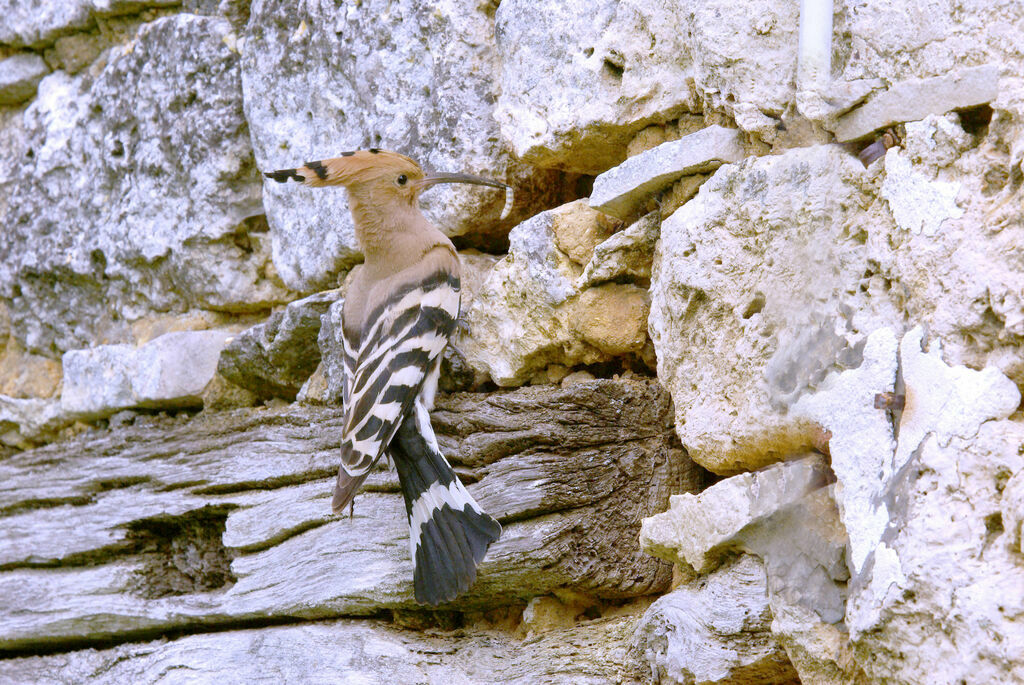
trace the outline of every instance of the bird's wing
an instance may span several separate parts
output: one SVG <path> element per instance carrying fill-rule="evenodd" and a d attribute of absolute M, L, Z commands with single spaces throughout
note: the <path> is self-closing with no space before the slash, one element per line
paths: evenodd
<path fill-rule="evenodd" d="M 411 412 L 413 404 L 435 359 L 441 354 L 454 330 L 459 309 L 460 279 L 449 270 L 440 269 L 396 288 L 366 317 L 355 358 L 350 385 L 346 374 L 346 401 L 342 440 L 342 463 L 332 505 L 335 511 L 342 510 L 354 493 L 351 480 L 361 480 L 383 453 L 406 416 Z"/>
<path fill-rule="evenodd" d="M 351 340 L 347 334 L 342 330 L 343 354 L 343 393 L 342 398 L 343 402 L 342 406 L 346 408 L 349 406 L 353 381 L 357 366 L 356 350 L 358 345 L 358 341 Z"/>

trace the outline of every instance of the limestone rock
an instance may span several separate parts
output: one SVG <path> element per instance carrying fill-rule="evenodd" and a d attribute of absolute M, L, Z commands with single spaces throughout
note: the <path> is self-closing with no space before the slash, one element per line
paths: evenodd
<path fill-rule="evenodd" d="M 629 280 L 643 286 L 649 285 L 655 248 L 660 232 L 660 218 L 657 212 L 652 212 L 594 247 L 592 258 L 586 264 L 583 272 L 577 282 L 577 287 L 582 288 L 609 281 Z"/>
<path fill-rule="evenodd" d="M 0 253 L 10 256 L 0 263 L 0 295 L 9 300 L 14 335 L 29 351 L 51 355 L 97 343 L 131 342 L 130 322 L 151 312 L 196 309 L 253 311 L 290 298 L 273 276 L 250 140 L 243 112 L 237 55 L 223 42 L 232 29 L 224 19 L 182 14 L 144 24 L 130 45 L 113 47 L 94 74 L 56 72 L 41 80 L 37 97 L 24 113 L 19 136 L 8 148 L 14 167 L 2 169 L 10 177 L 0 209 Z"/>
<path fill-rule="evenodd" d="M 491 270 L 500 258 L 496 256 L 472 250 L 458 252 L 462 270 L 461 281 L 461 293 L 460 312 L 465 313 L 470 307 L 476 295 L 483 286 Z"/>
<path fill-rule="evenodd" d="M 212 330 L 168 333 L 139 348 L 123 345 L 106 345 L 66 352 L 63 357 L 63 390 L 61 398 L 62 411 L 70 415 L 89 417 L 101 417 L 129 407 L 179 407 L 200 405 L 203 391 L 215 374 L 219 357 L 231 332 Z"/>
<path fill-rule="evenodd" d="M 17 104 L 29 99 L 35 94 L 40 80 L 50 72 L 42 58 L 32 53 L 20 53 L 0 61 L 0 105 L 8 105 Z"/>
<path fill-rule="evenodd" d="M 882 468 L 859 473 L 836 471 L 845 488 L 873 495 L 883 526 L 844 514 L 847 529 L 874 529 L 866 560 L 852 576 L 846 619 L 859 663 L 869 678 L 922 683 L 950 677 L 971 682 L 1012 681 L 1024 677 L 1019 660 L 979 636 L 994 631 L 1010 644 L 1024 639 L 1024 626 L 1016 618 L 1022 611 L 1021 595 L 1000 590 L 1024 584 L 1024 569 L 1013 546 L 1015 533 L 1005 526 L 1000 509 L 1005 478 L 1024 467 L 1024 458 L 1017 448 L 1024 440 L 1024 428 L 1019 421 L 1003 419 L 1016 410 L 1021 395 L 1014 385 L 991 368 L 978 371 L 945 365 L 935 346 L 928 353 L 921 350 L 922 331 L 916 328 L 904 336 L 899 352 L 908 395 L 895 450 L 882 455 Z M 929 635 L 922 647 L 896 659 L 890 655 L 912 634 Z M 947 631 L 929 631 L 924 624 L 936 617 L 955 616 Z"/>
<path fill-rule="evenodd" d="M 879 78 L 891 84 L 952 74 L 985 65 L 1019 63 L 1019 58 L 1014 49 L 1015 34 L 1021 30 L 1024 19 L 1017 10 L 1004 5 L 976 2 L 959 7 L 917 0 L 900 8 L 881 2 L 868 2 L 844 7 L 837 12 L 849 38 L 847 54 L 834 62 L 834 75 L 839 82 Z"/>
<path fill-rule="evenodd" d="M 110 47 L 110 40 L 111 36 L 88 33 L 80 33 L 59 38 L 55 41 L 54 45 L 44 53 L 48 64 L 57 69 L 61 69 L 72 75 L 76 74 L 86 67 L 93 63 L 104 49 Z"/>
<path fill-rule="evenodd" d="M 663 221 L 652 274 L 650 332 L 658 357 L 658 376 L 674 397 L 679 435 L 693 458 L 717 473 L 728 474 L 765 465 L 820 443 L 820 432 L 813 424 L 782 411 L 825 379 L 830 370 L 855 367 L 860 360 L 865 331 L 901 319 L 889 298 L 870 299 L 859 287 L 870 267 L 863 239 L 864 169 L 855 159 L 833 146 L 818 146 L 721 167 L 689 202 Z"/>
<path fill-rule="evenodd" d="M 640 352 L 647 340 L 647 324 L 650 305 L 647 290 L 631 285 L 607 284 L 587 289 L 581 293 L 573 311 L 570 326 L 582 341 L 611 356 Z"/>
<path fill-rule="evenodd" d="M 597 245 L 607 239 L 621 226 L 620 222 L 605 213 L 590 211 L 582 200 L 567 205 L 555 215 L 552 225 L 556 247 L 577 265 L 582 266 L 589 262 Z"/>
<path fill-rule="evenodd" d="M 472 367 L 485 371 L 500 386 L 518 385 L 549 365 L 571 366 L 607 360 L 610 354 L 581 339 L 579 326 L 587 324 L 591 317 L 584 308 L 576 319 L 578 289 L 575 284 L 581 273 L 581 267 L 558 248 L 557 233 L 567 220 L 574 226 L 574 235 L 581 234 L 577 226 L 586 218 L 596 227 L 588 231 L 590 235 L 600 234 L 607 217 L 587 207 L 584 199 L 543 213 L 516 227 L 510 234 L 509 254 L 492 268 L 464 317 L 470 333 L 456 337 L 456 344 Z M 636 335 L 626 328 L 629 339 L 613 339 L 595 329 L 595 340 L 600 339 L 610 350 L 623 346 L 633 349 Z M 635 295 L 629 295 L 620 304 L 636 323 L 643 314 L 636 305 Z"/>
<path fill-rule="evenodd" d="M 137 13 L 149 7 L 174 6 L 180 4 L 180 0 L 66 0 L 54 3 L 47 2 L 27 4 L 18 0 L 4 0 L 0 5 L 0 13 L 5 18 L 0 30 L 0 44 L 19 46 L 37 46 L 51 42 L 61 35 L 86 29 L 95 21 L 96 16 Z"/>
<path fill-rule="evenodd" d="M 1024 385 L 1024 356 L 1019 352 L 1024 330 L 1021 304 L 1024 300 L 1024 229 L 1016 212 L 1021 188 L 1009 181 L 1014 166 L 1013 145 L 1008 142 L 1018 136 L 1015 127 L 1002 117 L 993 115 L 985 139 L 993 143 L 980 145 L 969 116 L 954 113 L 941 117 L 931 116 L 906 126 L 904 149 L 892 149 L 887 154 L 879 191 L 885 201 L 868 209 L 872 224 L 865 246 L 873 263 L 866 293 L 871 301 L 888 298 L 904 311 L 913 313 L 913 322 L 927 325 L 931 337 L 941 343 L 948 363 L 980 368 L 995 366 L 1020 386 Z M 908 328 L 903 324 L 893 327 L 898 331 Z M 979 240 L 978 226 L 985 227 Z"/>
<path fill-rule="evenodd" d="M 33 398 L 21 399 L 0 395 L 0 444 L 24 449 L 38 442 L 44 442 L 54 437 L 55 433 L 70 422 L 62 410 L 59 400 Z"/>
<path fill-rule="evenodd" d="M 204 389 L 201 398 L 203 409 L 209 411 L 215 411 L 255 406 L 260 402 L 260 397 L 255 393 L 231 382 L 218 372 L 213 377 Z"/>
<path fill-rule="evenodd" d="M 321 326 L 318 334 L 317 345 L 321 353 L 321 362 L 313 377 L 315 386 L 324 385 L 323 390 L 315 392 L 313 400 L 321 403 L 341 405 L 344 394 L 344 337 L 342 319 L 344 300 L 333 303 L 321 318 Z M 308 397 L 314 386 L 309 386 L 303 394 L 304 398 Z"/>
<path fill-rule="evenodd" d="M 356 498 L 354 518 L 331 516 L 327 500 L 337 461 L 340 410 L 294 405 L 284 410 L 261 409 L 205 414 L 190 420 L 136 418 L 134 426 L 89 433 L 0 460 L 0 510 L 10 538 L 0 572 L 0 589 L 6 598 L 1 650 L 22 649 L 63 640 L 125 639 L 142 631 L 180 627 L 205 628 L 252 619 L 374 615 L 382 608 L 414 609 L 405 512 L 393 478 L 372 477 L 373 487 Z M 464 393 L 439 397 L 434 419 L 443 451 L 464 474 L 476 500 L 505 524 L 503 534 L 482 564 L 476 586 L 451 609 L 479 612 L 515 604 L 568 587 L 597 599 L 622 599 L 667 590 L 671 575 L 668 565 L 643 555 L 635 544 L 641 517 L 665 507 L 669 494 L 700 487 L 701 473 L 672 442 L 668 396 L 653 382 L 597 380 L 563 389 L 545 387 L 490 394 Z"/>
<path fill-rule="evenodd" d="M 260 170 L 290 168 L 303 161 L 336 156 L 346 150 L 375 147 L 402 151 L 430 170 L 471 172 L 516 184 L 516 206 L 508 220 L 498 221 L 505 195 L 492 189 L 461 185 L 443 186 L 424 194 L 421 203 L 426 214 L 443 230 L 477 245 L 503 239 L 511 227 L 529 215 L 571 199 L 573 181 L 559 172 L 535 169 L 516 161 L 503 144 L 491 114 L 498 89 L 492 75 L 496 70 L 492 22 L 485 8 L 472 0 L 446 0 L 439 4 L 410 3 L 396 8 L 384 0 L 375 0 L 342 9 L 314 4 L 297 8 L 287 0 L 254 1 L 241 45 L 247 116 Z M 336 286 L 337 275 L 360 260 L 344 193 L 341 189 L 309 189 L 267 181 L 263 197 L 272 231 L 274 262 L 286 284 L 301 291 Z"/>
<path fill-rule="evenodd" d="M 992 366 L 976 371 L 962 366 L 950 367 L 943 361 L 940 347 L 934 344 L 928 352 L 922 349 L 924 330 L 917 326 L 903 337 L 900 347 L 900 369 L 905 387 L 906 403 L 900 419 L 899 439 L 895 455 L 894 470 L 898 470 L 907 463 L 926 438 L 934 438 L 941 447 L 947 445 L 953 437 L 970 438 L 976 435 L 981 425 L 987 421 L 1009 417 L 1020 405 L 1021 393 L 1012 381 Z"/>
<path fill-rule="evenodd" d="M 674 184 L 661 197 L 656 204 L 662 219 L 667 217 L 697 194 L 701 185 L 707 180 L 707 175 L 697 174 L 683 177 Z"/>
<path fill-rule="evenodd" d="M 321 318 L 334 303 L 341 299 L 341 291 L 334 290 L 319 293 L 288 304 L 284 310 L 274 313 L 264 322 L 241 333 L 229 342 L 221 354 L 218 364 L 218 371 L 235 384 L 251 391 L 261 398 L 280 397 L 292 400 L 320 363 L 321 356 L 317 341 L 321 325 Z"/>
<path fill-rule="evenodd" d="M 49 398 L 58 393 L 62 374 L 60 361 L 28 353 L 12 338 L 5 347 L 0 348 L 0 395 L 24 398 Z"/>
<path fill-rule="evenodd" d="M 912 79 L 894 84 L 885 91 L 872 97 L 867 103 L 839 119 L 835 133 L 838 141 L 847 141 L 856 139 L 893 124 L 920 120 L 931 114 L 940 115 L 953 110 L 963 109 L 992 102 L 998 98 L 999 67 L 994 64 L 957 70 L 947 74 L 925 79 Z"/>
<path fill-rule="evenodd" d="M 726 479 L 695 495 L 673 496 L 670 511 L 645 520 L 640 534 L 644 550 L 709 575 L 693 581 L 672 593 L 706 591 L 706 584 L 730 573 L 716 567 L 738 553 L 757 555 L 757 572 L 766 576 L 763 601 L 770 607 L 772 642 L 784 647 L 802 682 L 854 682 L 858 674 L 844 624 L 846 585 L 850 575 L 846 565 L 847 537 L 833 495 L 834 486 L 821 487 L 829 475 L 823 458 L 815 456 Z M 713 634 L 700 642 L 704 659 L 715 657 L 732 643 L 725 637 Z M 672 630 L 692 634 L 687 619 L 664 618 Z M 678 647 L 661 658 L 670 660 L 689 651 Z M 731 607 L 737 600 L 718 599 Z M 747 564 L 755 564 L 750 557 L 743 557 Z"/>
<path fill-rule="evenodd" d="M 1024 441 L 1024 431 L 1019 421 L 991 421 L 981 425 L 977 435 L 967 439 L 955 437 L 945 447 L 935 438 L 926 438 L 910 462 L 885 483 L 891 523 L 864 573 L 852 579 L 847 621 L 859 661 L 870 678 L 922 683 L 952 676 L 969 683 L 1012 682 L 1024 677 L 1020 660 L 979 636 L 1000 634 L 1003 642 L 1014 644 L 1024 639 L 1019 617 L 1024 608 L 1020 594 L 1006 590 L 1024 584 L 1024 568 L 1002 521 L 999 508 L 998 474 L 1020 470 L 1024 465 L 1016 447 Z M 888 652 L 922 630 L 928 637 L 922 647 L 897 660 Z M 933 631 L 926 627 L 926 616 L 956 617 L 947 631 Z"/>
<path fill-rule="evenodd" d="M 744 551 L 756 555 L 763 561 L 767 579 L 769 604 L 772 612 L 771 632 L 784 648 L 803 683 L 863 683 L 863 677 L 856 663 L 844 621 L 847 583 L 851 575 L 846 565 L 847 537 L 833 496 L 835 485 L 815 490 L 769 517 L 760 520 L 743 530 L 738 537 Z"/>
<path fill-rule="evenodd" d="M 802 682 L 853 682 L 858 673 L 843 621 L 845 615 L 846 585 L 850 575 L 846 565 L 847 537 L 833 495 L 834 486 L 822 487 L 829 473 L 822 457 L 815 456 L 726 479 L 695 495 L 673 496 L 670 511 L 645 520 L 641 532 L 641 543 L 646 551 L 704 573 L 712 573 L 684 586 L 691 593 L 727 572 L 716 566 L 739 552 L 758 556 L 757 568 L 766 578 L 764 590 L 771 617 L 770 633 L 774 643 L 784 647 Z M 716 634 L 704 640 L 703 653 L 714 656 L 731 642 Z M 669 619 L 673 630 L 689 633 L 687 620 Z M 736 601 L 720 599 L 731 606 Z M 673 659 L 672 651 L 663 658 Z"/>
<path fill-rule="evenodd" d="M 623 219 L 629 218 L 646 199 L 670 186 L 682 176 L 706 173 L 715 169 L 723 163 L 738 162 L 746 156 L 741 144 L 738 131 L 713 125 L 674 141 L 664 143 L 627 160 L 596 177 L 589 204 L 598 210 Z"/>
<path fill-rule="evenodd" d="M 566 388 L 576 384 L 591 381 L 595 379 L 594 375 L 584 370 L 579 370 L 567 374 L 561 379 L 560 383 L 561 387 Z"/>
<path fill-rule="evenodd" d="M 639 622 L 634 639 L 635 649 L 648 664 L 654 681 L 673 684 L 754 682 L 775 685 L 799 683 L 797 675 L 782 649 L 770 632 L 772 616 L 768 601 L 767 579 L 763 565 L 751 555 L 742 557 L 695 583 L 684 585 L 656 601 Z"/>
<path fill-rule="evenodd" d="M 1002 494 L 1002 518 L 1008 537 L 1011 549 L 1024 555 L 1024 469 L 1016 473 L 1007 481 Z"/>
<path fill-rule="evenodd" d="M 296 395 L 296 401 L 300 402 L 316 404 L 325 404 L 336 400 L 330 397 L 324 362 L 321 362 Z"/>
<path fill-rule="evenodd" d="M 517 0 L 501 2 L 495 15 L 495 37 L 501 57 L 501 93 L 495 115 L 517 154 L 540 165 L 598 174 L 625 160 L 627 146 L 638 132 L 652 124 L 668 123 L 688 113 L 723 112 L 746 131 L 774 131 L 779 117 L 793 97 L 792 77 L 796 63 L 797 7 L 761 1 L 739 5 L 717 1 L 694 4 L 677 1 L 653 4 L 636 0 L 579 4 Z"/>
<path fill-rule="evenodd" d="M 837 479 L 835 494 L 849 537 L 851 571 L 860 572 L 870 552 L 881 537 L 889 522 L 884 503 L 880 501 L 877 486 L 878 475 L 892 472 L 892 456 L 895 449 L 893 423 L 886 411 L 875 406 L 875 397 L 881 393 L 893 393 L 897 374 L 897 341 L 891 329 L 879 329 L 868 337 L 860 366 L 829 377 L 817 392 L 803 396 L 790 409 L 794 416 L 805 417 L 826 431 L 831 465 Z"/>
<path fill-rule="evenodd" d="M 808 493 L 825 485 L 828 476 L 825 462 L 817 455 L 775 465 L 758 472 L 738 475 L 719 482 L 700 493 L 673 496 L 669 511 L 644 520 L 640 537 L 641 546 L 647 553 L 693 568 L 699 573 L 707 573 L 717 567 L 723 557 L 737 547 L 737 537 L 743 529 L 803 499 Z"/>
<path fill-rule="evenodd" d="M 933 238 L 941 230 L 943 223 L 950 219 L 962 218 L 964 210 L 957 205 L 957 197 L 962 187 L 959 183 L 933 180 L 916 168 L 907 156 L 898 152 L 885 157 L 886 176 L 881 188 L 881 196 L 887 200 L 893 218 L 900 229 Z"/>
<path fill-rule="evenodd" d="M 530 639 L 542 633 L 565 628 L 573 626 L 585 608 L 573 603 L 566 604 L 554 596 L 540 596 L 530 600 L 523 612 L 522 621 L 519 630 L 525 632 L 525 638 Z"/>

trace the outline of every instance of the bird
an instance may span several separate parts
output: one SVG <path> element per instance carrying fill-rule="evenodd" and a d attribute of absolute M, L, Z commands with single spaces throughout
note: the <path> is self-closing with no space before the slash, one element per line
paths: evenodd
<path fill-rule="evenodd" d="M 457 326 L 460 304 L 460 261 L 453 243 L 419 211 L 418 202 L 420 192 L 441 183 L 467 183 L 506 189 L 505 217 L 511 205 L 511 185 L 463 173 L 426 173 L 416 161 L 396 152 L 373 148 L 340 153 L 338 157 L 307 162 L 298 167 L 265 173 L 266 177 L 282 183 L 292 180 L 311 187 L 344 186 L 365 263 L 350 283 L 343 305 L 343 408 L 341 459 L 332 499 L 333 512 L 341 513 L 350 503 L 371 469 L 385 454 L 397 471 L 409 522 L 414 594 L 417 603 L 435 606 L 455 599 L 475 582 L 479 563 L 502 532 L 500 524 L 484 511 L 465 488 L 440 449 L 428 415 L 434 403 L 443 352 Z"/>

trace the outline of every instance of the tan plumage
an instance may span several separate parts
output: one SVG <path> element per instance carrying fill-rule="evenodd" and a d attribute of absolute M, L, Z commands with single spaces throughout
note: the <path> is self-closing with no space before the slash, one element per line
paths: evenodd
<path fill-rule="evenodd" d="M 410 524 L 416 600 L 433 604 L 453 599 L 476 579 L 476 566 L 501 531 L 497 522 L 485 514 L 464 488 L 439 450 L 429 418 L 440 370 L 441 354 L 454 330 L 459 312 L 460 264 L 453 243 L 424 217 L 418 207 L 419 193 L 437 183 L 463 182 L 506 188 L 505 184 L 463 174 L 426 174 L 415 161 L 399 153 L 369 149 L 266 174 L 279 182 L 294 180 L 313 186 L 343 185 L 347 190 L 357 238 L 365 256 L 364 265 L 350 284 L 343 307 L 345 379 L 344 388 L 345 418 L 342 438 L 341 461 L 332 506 L 336 513 L 348 506 L 372 466 L 386 451 L 398 470 Z"/>

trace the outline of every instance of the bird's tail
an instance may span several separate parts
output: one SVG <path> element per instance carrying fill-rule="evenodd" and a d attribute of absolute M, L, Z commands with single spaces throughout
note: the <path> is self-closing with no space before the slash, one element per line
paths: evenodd
<path fill-rule="evenodd" d="M 433 605 L 452 600 L 471 586 L 476 578 L 476 568 L 492 542 L 498 539 L 501 532 L 501 524 L 484 512 L 468 492 L 438 449 L 432 431 L 426 439 L 416 427 L 416 416 L 409 416 L 388 448 L 399 474 L 410 526 L 410 549 L 414 564 L 414 589 L 417 602 Z"/>

